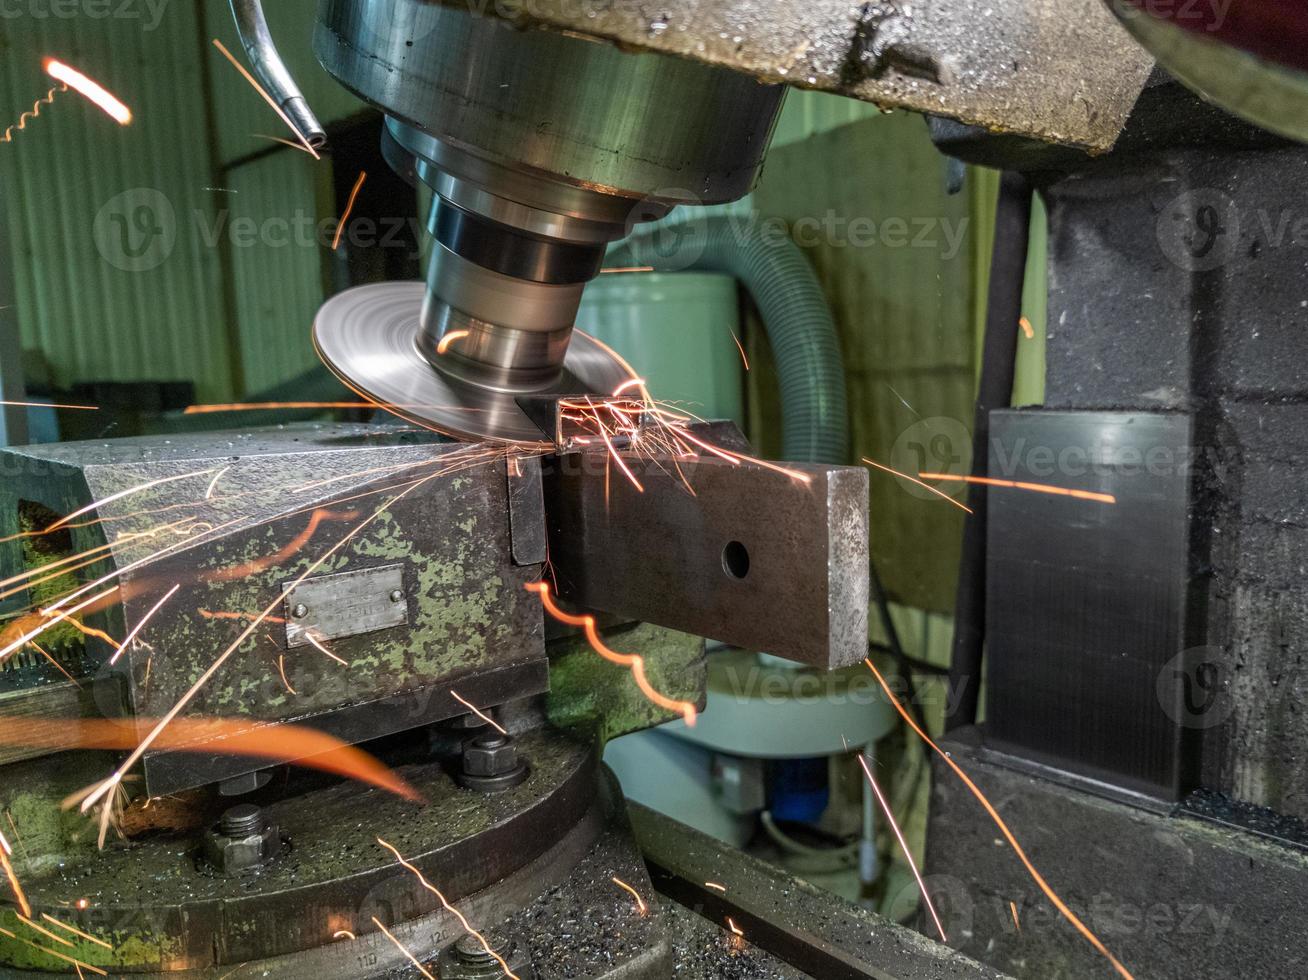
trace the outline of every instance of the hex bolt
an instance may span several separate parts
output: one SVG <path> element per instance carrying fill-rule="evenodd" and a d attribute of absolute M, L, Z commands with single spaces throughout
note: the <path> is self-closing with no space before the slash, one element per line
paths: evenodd
<path fill-rule="evenodd" d="M 464 744 L 458 781 L 465 787 L 485 792 L 501 792 L 520 784 L 527 778 L 528 770 L 525 761 L 519 757 L 516 744 L 511 737 L 498 732 L 488 732 L 472 738 Z"/>
<path fill-rule="evenodd" d="M 225 836 L 235 838 L 244 838 L 258 833 L 263 830 L 264 821 L 262 811 L 259 807 L 252 804 L 241 804 L 232 807 L 225 811 L 220 819 L 219 830 Z"/>
<path fill-rule="evenodd" d="M 491 980 L 504 977 L 504 972 L 497 957 L 502 957 L 512 973 L 523 980 L 534 980 L 535 974 L 530 955 L 526 948 L 512 938 L 497 931 L 486 934 L 486 943 L 495 953 L 488 953 L 480 938 L 467 934 L 441 952 L 438 962 L 440 980 Z"/>

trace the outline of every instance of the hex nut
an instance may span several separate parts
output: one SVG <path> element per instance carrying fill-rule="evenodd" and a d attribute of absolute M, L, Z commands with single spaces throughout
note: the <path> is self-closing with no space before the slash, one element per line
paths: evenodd
<path fill-rule="evenodd" d="M 204 860 L 211 869 L 225 876 L 235 876 L 258 871 L 277 857 L 284 850 L 279 828 L 275 825 L 259 820 L 245 832 L 235 835 L 224 832 L 222 822 L 207 830 L 203 839 L 202 852 Z"/>

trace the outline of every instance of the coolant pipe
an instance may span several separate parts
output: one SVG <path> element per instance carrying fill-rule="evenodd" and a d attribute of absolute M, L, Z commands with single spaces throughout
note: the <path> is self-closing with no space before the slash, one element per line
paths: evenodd
<path fill-rule="evenodd" d="M 694 270 L 724 273 L 735 277 L 751 295 L 760 313 L 777 364 L 783 416 L 783 456 L 787 461 L 844 464 L 848 461 L 848 420 L 844 370 L 838 336 L 827 300 L 809 262 L 797 245 L 787 239 L 765 238 L 752 227 L 722 216 L 656 225 L 611 248 L 605 263 L 612 268 L 645 267 L 667 272 Z"/>
<path fill-rule="evenodd" d="M 309 146 L 316 150 L 326 145 L 326 134 L 282 60 L 273 41 L 262 9 L 261 0 L 231 0 L 231 7 L 238 33 L 253 72 L 271 97 Z"/>

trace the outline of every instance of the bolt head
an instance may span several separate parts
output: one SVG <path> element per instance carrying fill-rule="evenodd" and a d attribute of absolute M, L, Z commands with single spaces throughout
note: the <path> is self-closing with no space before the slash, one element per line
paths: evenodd
<path fill-rule="evenodd" d="M 463 769 L 466 774 L 474 776 L 499 776 L 513 772 L 519 765 L 517 749 L 512 740 L 496 733 L 475 738 L 465 748 L 463 754 Z"/>
<path fill-rule="evenodd" d="M 391 592 L 389 596 L 391 602 L 397 604 L 403 601 L 405 597 L 403 591 L 399 589 L 396 589 Z"/>
<path fill-rule="evenodd" d="M 302 619 L 306 617 L 309 611 L 307 605 L 300 603 L 294 606 L 291 613 L 293 618 L 298 619 Z"/>

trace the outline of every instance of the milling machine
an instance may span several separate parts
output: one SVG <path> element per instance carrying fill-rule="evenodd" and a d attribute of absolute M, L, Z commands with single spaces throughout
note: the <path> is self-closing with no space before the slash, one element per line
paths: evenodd
<path fill-rule="evenodd" d="M 392 166 L 435 192 L 427 282 L 363 286 L 329 300 L 314 323 L 318 351 L 340 379 L 411 425 L 321 427 L 17 449 L 0 455 L 0 573 L 29 576 L 7 599 L 15 610 L 52 603 L 71 591 L 90 604 L 43 635 L 57 663 L 25 650 L 0 677 L 4 721 L 26 736 L 4 742 L 1 802 L 16 832 L 12 860 L 25 897 L 0 911 L 5 977 L 88 969 L 141 977 L 387 977 L 418 969 L 443 978 L 516 977 L 1000 977 L 998 973 L 624 802 L 598 758 L 606 740 L 691 714 L 703 705 L 706 637 L 830 670 L 859 662 L 868 646 L 867 474 L 844 466 L 757 462 L 732 426 L 687 421 L 683 432 L 720 451 L 674 459 L 633 445 L 663 423 L 615 396 L 635 375 L 610 349 L 572 329 L 583 286 L 599 272 L 607 245 L 679 205 L 734 201 L 755 182 L 788 81 L 1099 152 L 1115 142 L 1152 66 L 1100 3 L 940 2 L 914 12 L 894 4 L 672 0 L 651 17 L 644 4 L 537 2 L 480 13 L 428 0 L 322 0 L 313 44 L 335 79 L 386 114 L 383 149 Z M 257 1 L 232 0 L 254 70 L 308 144 L 326 137 L 276 55 Z M 77 793 L 115 770 L 115 750 L 151 745 L 119 784 L 122 838 L 101 849 L 77 810 Z M 341 755 L 285 736 L 307 727 L 383 759 L 420 800 L 324 773 Z M 615 447 L 587 447 L 575 428 L 577 404 L 638 417 Z M 19 939 L 18 915 L 54 933 L 39 943 Z M 565 605 L 559 613 L 527 586 L 545 581 Z M 180 704 L 176 738 L 150 742 Z M 103 719 L 120 724 L 96 730 L 57 719 Z"/>

